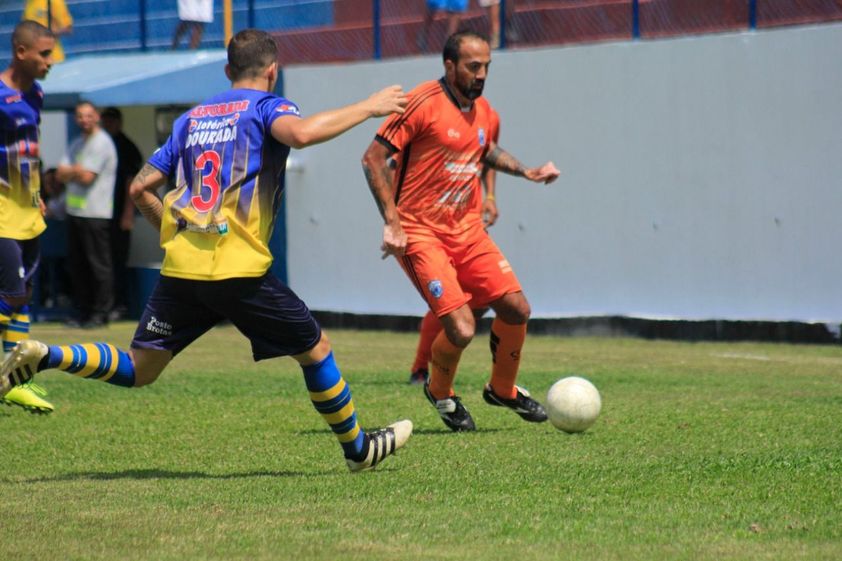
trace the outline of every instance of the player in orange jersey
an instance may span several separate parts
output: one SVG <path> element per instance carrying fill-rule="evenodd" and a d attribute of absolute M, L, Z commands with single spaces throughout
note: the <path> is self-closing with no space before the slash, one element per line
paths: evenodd
<path fill-rule="evenodd" d="M 395 257 L 445 329 L 433 340 L 430 378 L 424 393 L 438 411 L 444 423 L 454 431 L 476 430 L 473 420 L 452 387 L 461 353 L 474 337 L 476 322 L 470 308 L 489 305 L 496 313 L 491 329 L 492 375 L 482 394 L 488 404 L 510 408 L 527 421 L 541 422 L 547 419 L 543 406 L 515 384 L 530 308 L 511 266 L 483 228 L 480 176 L 485 166 L 540 183 L 552 183 L 560 174 L 551 161 L 540 167 L 528 168 L 494 142 L 498 120 L 482 93 L 491 60 L 489 42 L 475 32 L 459 32 L 448 38 L 443 51 L 445 74 L 440 80 L 422 83 L 412 91 L 405 113 L 386 119 L 363 157 L 364 172 L 384 221 L 382 250 Z M 394 154 L 397 165 L 394 175 L 389 172 L 388 159 Z"/>
<path fill-rule="evenodd" d="M 425 384 L 429 378 L 429 366 L 432 356 L 432 343 L 443 329 L 442 324 L 433 312 L 428 309 L 419 326 L 419 338 L 416 349 L 416 354 L 410 370 L 409 384 Z M 482 182 L 485 192 L 482 210 L 483 223 L 486 228 L 491 227 L 496 221 L 499 215 L 496 203 L 496 170 L 485 166 L 482 175 Z M 473 309 L 474 318 L 478 321 L 488 312 L 488 306 Z M 494 137 L 494 142 L 498 142 L 498 138 Z"/>

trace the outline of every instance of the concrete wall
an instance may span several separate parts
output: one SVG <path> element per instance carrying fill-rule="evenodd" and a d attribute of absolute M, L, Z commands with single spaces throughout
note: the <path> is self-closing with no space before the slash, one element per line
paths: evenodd
<path fill-rule="evenodd" d="M 680 39 L 496 53 L 485 94 L 502 115 L 501 145 L 530 165 L 553 159 L 564 175 L 550 187 L 501 176 L 498 197 L 501 219 L 491 232 L 516 269 L 537 317 L 616 314 L 658 318 L 838 321 L 842 316 L 842 261 L 839 251 L 842 208 L 842 114 L 840 110 L 842 25 Z M 362 313 L 419 314 L 425 306 L 393 260 L 381 262 L 379 249 L 382 225 L 358 163 L 377 126 L 373 121 L 329 143 L 292 154 L 300 170 L 288 174 L 289 283 L 314 309 Z M 285 70 L 286 94 L 308 114 L 359 98 L 379 86 L 398 82 L 408 87 L 442 74 L 438 56 L 391 62 L 292 68 Z"/>

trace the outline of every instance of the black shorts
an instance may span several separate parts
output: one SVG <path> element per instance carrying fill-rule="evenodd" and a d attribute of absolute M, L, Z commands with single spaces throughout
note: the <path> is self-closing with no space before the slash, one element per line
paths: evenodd
<path fill-rule="evenodd" d="M 29 240 L 19 240 L 7 238 L 0 238 L 0 297 L 21 297 L 26 296 L 28 290 L 31 286 L 36 272 L 40 263 L 40 245 L 37 237 Z"/>
<path fill-rule="evenodd" d="M 228 279 L 217 281 L 200 281 L 161 276 L 147 303 L 131 344 L 133 348 L 171 351 L 175 355 L 218 323 L 228 320 L 251 341 L 254 360 L 301 354 L 315 347 L 321 337 L 321 329 L 304 302 L 288 287 L 270 272 L 261 277 Z"/>

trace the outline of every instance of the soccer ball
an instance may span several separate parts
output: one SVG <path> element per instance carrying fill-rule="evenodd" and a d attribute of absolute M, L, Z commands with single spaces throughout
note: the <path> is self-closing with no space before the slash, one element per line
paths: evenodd
<path fill-rule="evenodd" d="M 550 388 L 547 397 L 547 410 L 550 422 L 558 429 L 570 433 L 583 432 L 595 422 L 601 410 L 601 399 L 597 388 L 589 381 L 580 377 L 573 376 L 560 379 Z"/>

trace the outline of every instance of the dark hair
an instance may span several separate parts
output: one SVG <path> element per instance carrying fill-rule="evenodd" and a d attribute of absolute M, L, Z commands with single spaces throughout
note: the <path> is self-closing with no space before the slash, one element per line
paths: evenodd
<path fill-rule="evenodd" d="M 13 31 L 11 38 L 12 51 L 14 51 L 18 45 L 30 45 L 37 39 L 43 37 L 55 38 L 54 34 L 50 29 L 35 21 L 31 20 L 23 20 L 16 25 Z"/>
<path fill-rule="evenodd" d="M 489 40 L 484 34 L 473 31 L 460 31 L 448 37 L 443 49 L 443 61 L 451 60 L 454 64 L 458 63 L 459 57 L 459 51 L 462 41 L 467 38 L 477 39 L 489 44 Z"/>
<path fill-rule="evenodd" d="M 113 118 L 118 120 L 122 120 L 122 113 L 119 108 L 113 106 L 109 106 L 104 109 L 101 114 L 101 117 L 106 118 Z"/>
<path fill-rule="evenodd" d="M 276 61 L 278 56 L 277 45 L 271 35 L 262 30 L 254 29 L 246 29 L 237 33 L 231 40 L 227 49 L 227 54 L 230 78 L 234 81 L 241 79 L 256 78 L 266 68 Z"/>

